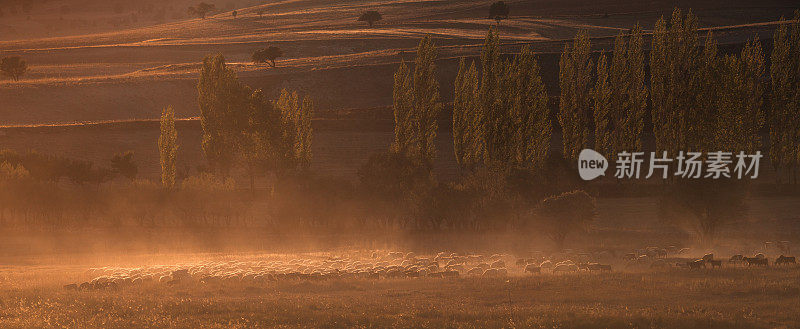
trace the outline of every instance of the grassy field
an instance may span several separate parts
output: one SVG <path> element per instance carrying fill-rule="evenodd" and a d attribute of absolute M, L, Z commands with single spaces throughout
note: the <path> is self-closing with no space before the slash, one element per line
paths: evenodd
<path fill-rule="evenodd" d="M 668 269 L 658 271 L 524 275 L 520 274 L 499 278 L 474 277 L 449 279 L 422 278 L 412 279 L 335 279 L 319 281 L 291 280 L 262 284 L 179 284 L 171 286 L 155 283 L 112 291 L 79 292 L 62 290 L 62 284 L 88 278 L 84 266 L 0 266 L 0 328 L 39 327 L 108 328 L 148 327 L 205 328 L 301 327 L 340 328 L 444 328 L 502 327 L 513 328 L 794 328 L 800 326 L 800 271 L 797 267 L 760 269 L 736 268 L 696 271 Z"/>

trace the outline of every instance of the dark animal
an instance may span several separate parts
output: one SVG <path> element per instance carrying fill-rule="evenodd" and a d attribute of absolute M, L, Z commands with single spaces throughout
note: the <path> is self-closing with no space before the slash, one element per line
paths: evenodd
<path fill-rule="evenodd" d="M 767 258 L 749 257 L 743 257 L 744 262 L 749 266 L 753 265 L 758 266 L 762 266 L 764 267 L 768 266 L 768 260 Z"/>
<path fill-rule="evenodd" d="M 721 268 L 722 261 L 720 260 L 709 260 L 707 261 L 711 266 L 712 268 L 717 267 Z"/>
<path fill-rule="evenodd" d="M 793 256 L 787 256 L 781 255 L 775 260 L 774 264 L 777 265 L 781 265 L 796 264 L 796 258 Z"/>
<path fill-rule="evenodd" d="M 686 264 L 690 270 L 705 268 L 705 260 L 701 259 L 699 259 L 692 261 L 688 261 Z"/>

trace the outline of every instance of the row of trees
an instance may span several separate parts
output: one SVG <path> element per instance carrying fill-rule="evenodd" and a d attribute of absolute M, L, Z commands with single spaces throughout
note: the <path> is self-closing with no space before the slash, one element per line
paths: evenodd
<path fill-rule="evenodd" d="M 612 52 L 593 56 L 588 34 L 580 31 L 572 44 L 566 44 L 559 63 L 559 103 L 557 117 L 563 133 L 562 157 L 567 164 L 574 164 L 581 150 L 593 147 L 613 162 L 620 151 L 642 150 L 649 105 L 657 153 L 666 152 L 674 156 L 680 151 L 712 152 L 719 151 L 754 153 L 761 148 L 760 132 L 766 122 L 765 99 L 771 103 L 771 153 L 775 167 L 784 172 L 794 171 L 800 158 L 800 131 L 797 127 L 800 66 L 798 20 L 781 24 L 776 32 L 771 67 L 771 93 L 767 93 L 764 55 L 758 39 L 748 41 L 739 54 L 719 55 L 713 35 L 708 32 L 701 47 L 696 16 L 676 9 L 669 20 L 659 19 L 654 28 L 650 56 L 650 89 L 647 84 L 644 42 L 640 25 L 616 36 Z M 457 190 L 466 191 L 484 183 L 474 184 L 477 178 L 505 182 L 506 186 L 492 186 L 508 200 L 518 199 L 521 203 L 509 206 L 524 211 L 539 200 L 525 199 L 538 194 L 522 193 L 511 185 L 518 183 L 540 185 L 554 169 L 549 152 L 553 130 L 549 115 L 548 98 L 535 57 L 527 46 L 511 58 L 502 58 L 498 33 L 490 29 L 481 54 L 480 67 L 462 60 L 454 83 L 453 122 L 453 139 L 456 161 L 467 174 Z M 434 119 L 439 111 L 439 92 L 433 76 L 435 49 L 428 37 L 421 41 L 413 71 L 403 62 L 395 75 L 393 104 L 395 119 L 395 140 L 391 150 L 423 164 L 430 164 L 435 154 L 433 143 L 437 127 Z M 674 182 L 664 188 L 663 202 L 677 218 L 687 218 L 702 240 L 709 241 L 721 224 L 744 212 L 745 183 L 731 179 L 670 179 Z M 567 185 L 549 190 L 548 195 L 572 189 Z"/>
<path fill-rule="evenodd" d="M 241 82 L 234 71 L 227 66 L 222 54 L 204 58 L 197 89 L 202 129 L 202 149 L 210 172 L 226 178 L 234 168 L 239 167 L 244 169 L 250 178 L 252 189 L 256 176 L 267 175 L 279 176 L 296 169 L 308 169 L 311 157 L 313 102 L 307 97 L 301 99 L 297 93 L 284 90 L 276 101 L 269 100 L 261 90 L 253 90 Z M 159 144 L 162 173 L 162 184 L 167 188 L 174 188 L 176 171 L 177 134 L 173 109 L 169 106 L 162 114 Z"/>

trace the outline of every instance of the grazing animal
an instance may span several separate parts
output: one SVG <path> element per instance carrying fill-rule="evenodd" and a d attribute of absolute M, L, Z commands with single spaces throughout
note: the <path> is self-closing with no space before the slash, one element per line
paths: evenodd
<path fill-rule="evenodd" d="M 712 268 L 717 267 L 721 268 L 722 262 L 721 260 L 709 260 L 707 261 L 711 266 Z"/>
<path fill-rule="evenodd" d="M 743 255 L 739 254 L 731 256 L 728 262 L 731 263 L 737 264 L 738 263 L 742 263 L 743 261 Z"/>
<path fill-rule="evenodd" d="M 766 267 L 767 265 L 768 267 L 768 260 L 767 258 L 749 257 L 744 257 L 743 259 L 745 263 L 749 266 L 753 265 Z"/>
<path fill-rule="evenodd" d="M 781 255 L 775 260 L 774 264 L 777 265 L 781 265 L 796 264 L 796 258 L 793 256 L 787 256 Z"/>
<path fill-rule="evenodd" d="M 528 273 L 541 273 L 541 267 L 538 266 L 534 264 L 529 264 L 525 266 L 524 271 Z"/>
<path fill-rule="evenodd" d="M 553 273 L 562 272 L 576 272 L 580 269 L 574 264 L 559 264 L 552 269 Z"/>
<path fill-rule="evenodd" d="M 713 253 L 708 253 L 703 256 L 702 259 L 707 262 L 710 261 L 714 260 L 714 256 Z"/>
<path fill-rule="evenodd" d="M 596 263 L 591 263 L 587 264 L 587 269 L 591 271 L 611 272 L 611 265 L 608 265 Z"/>
<path fill-rule="evenodd" d="M 491 264 L 491 268 L 504 268 L 505 266 L 505 262 L 502 260 L 497 260 Z"/>
<path fill-rule="evenodd" d="M 686 264 L 690 270 L 705 268 L 705 260 L 701 259 L 699 259 L 692 261 L 688 261 Z"/>

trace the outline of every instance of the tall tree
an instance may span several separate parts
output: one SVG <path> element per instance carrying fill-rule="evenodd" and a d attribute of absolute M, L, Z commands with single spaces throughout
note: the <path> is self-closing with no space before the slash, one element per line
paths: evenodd
<path fill-rule="evenodd" d="M 552 130 L 552 125 L 550 121 L 547 92 L 541 77 L 539 64 L 529 46 L 523 46 L 521 52 L 515 59 L 510 72 L 513 78 L 513 83 L 510 95 L 512 99 L 512 110 L 508 112 L 513 116 L 511 134 L 512 134 L 511 161 L 512 165 L 522 168 L 537 170 L 542 169 L 549 154 Z"/>
<path fill-rule="evenodd" d="M 413 85 L 414 107 L 411 117 L 414 123 L 414 133 L 417 138 L 419 157 L 427 164 L 431 164 L 436 154 L 436 148 L 435 144 L 438 128 L 438 117 L 442 107 L 439 90 L 439 84 L 436 78 L 436 66 L 437 50 L 430 36 L 426 35 L 419 44 L 413 72 Z"/>
<path fill-rule="evenodd" d="M 590 57 L 590 43 L 587 31 L 579 31 L 572 45 L 566 44 L 560 58 L 559 68 L 560 101 L 558 118 L 562 128 L 563 154 L 566 159 L 576 160 L 582 149 L 589 147 L 591 126 L 592 126 L 590 74 L 592 70 L 592 61 Z"/>
<path fill-rule="evenodd" d="M 403 154 L 408 154 L 412 152 L 415 141 L 412 129 L 412 117 L 413 99 L 412 80 L 409 69 L 405 62 L 401 62 L 401 64 L 394 76 L 393 98 L 394 128 L 394 141 L 391 148 L 395 152 Z"/>
<path fill-rule="evenodd" d="M 615 60 L 611 67 L 611 71 L 612 80 L 609 80 L 609 66 L 604 52 L 598 59 L 595 85 L 592 91 L 592 95 L 594 102 L 593 115 L 594 113 L 594 133 L 595 137 L 594 142 L 594 149 L 602 154 L 608 159 L 613 159 L 616 153 L 616 138 L 621 127 L 617 126 L 618 122 L 616 119 L 619 115 L 618 111 L 622 110 L 621 105 L 620 93 L 612 91 L 623 86 L 613 84 L 621 81 L 613 77 L 621 76 L 620 72 L 614 72 L 618 57 L 614 57 Z M 617 46 L 615 46 L 615 53 L 617 53 Z M 621 44 L 618 41 L 615 45 Z M 617 41 L 621 39 L 618 37 Z M 617 87 L 612 89 L 613 86 Z"/>
<path fill-rule="evenodd" d="M 700 69 L 700 61 L 696 19 L 691 11 L 684 16 L 677 7 L 673 12 L 669 27 L 662 16 L 656 23 L 653 33 L 650 64 L 651 68 L 652 114 L 657 151 L 667 151 L 671 154 L 676 154 L 678 150 L 696 149 L 697 128 L 690 117 L 700 113 L 692 113 L 697 109 L 698 93 L 698 84 L 702 84 L 702 80 L 697 80 Z"/>
<path fill-rule="evenodd" d="M 469 68 L 466 67 L 463 58 L 459 64 L 459 70 L 455 84 L 453 112 L 453 126 L 454 150 L 457 162 L 461 168 L 469 170 L 474 168 L 481 161 L 483 142 L 483 117 L 479 107 L 478 98 L 479 85 L 478 74 L 475 63 L 471 62 Z"/>
<path fill-rule="evenodd" d="M 176 179 L 176 164 L 178 145 L 177 141 L 178 135 L 175 126 L 175 122 L 174 111 L 171 105 L 163 109 L 160 121 L 160 135 L 158 143 L 159 149 L 161 169 L 161 180 L 163 188 L 170 189 L 174 188 Z"/>
<path fill-rule="evenodd" d="M 796 119 L 800 116 L 800 11 L 796 11 L 793 21 L 789 22 L 782 19 L 773 36 L 773 48 L 771 56 L 770 75 L 771 79 L 770 108 L 770 160 L 778 172 L 780 177 L 797 182 L 797 171 L 800 160 L 800 120 Z"/>
<path fill-rule="evenodd" d="M 252 91 L 238 80 L 236 73 L 225 65 L 225 58 L 221 55 L 209 56 L 204 59 L 200 77 L 197 88 L 201 123 L 203 129 L 202 144 L 203 151 L 210 168 L 217 173 L 226 175 L 235 163 L 236 157 L 248 120 L 249 102 Z"/>
<path fill-rule="evenodd" d="M 435 62 L 437 55 L 435 46 L 429 35 L 425 36 L 418 45 L 413 72 L 403 62 L 395 75 L 395 79 L 393 95 L 393 107 L 395 118 L 395 140 L 391 148 L 395 151 L 420 160 L 427 165 L 431 165 L 436 152 L 435 143 L 438 127 L 437 119 L 442 108 L 439 91 L 439 85 L 436 79 L 436 69 Z"/>

